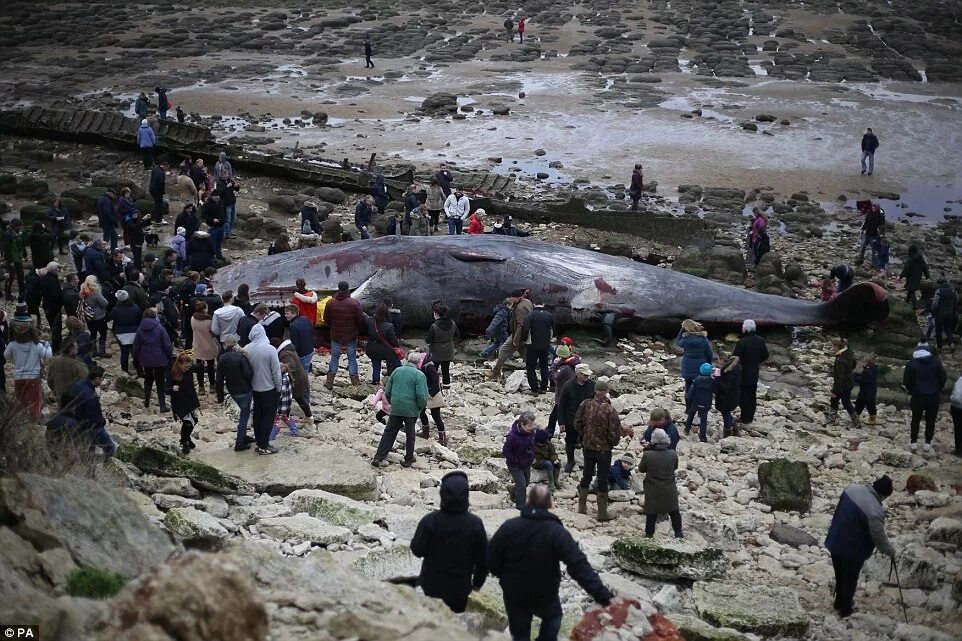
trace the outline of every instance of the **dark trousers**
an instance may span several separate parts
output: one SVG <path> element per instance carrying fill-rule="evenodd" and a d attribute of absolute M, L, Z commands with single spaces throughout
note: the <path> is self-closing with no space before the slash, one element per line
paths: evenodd
<path fill-rule="evenodd" d="M 441 377 L 441 382 L 445 387 L 449 386 L 451 382 L 450 373 L 450 367 L 451 361 L 437 361 L 436 364 Z"/>
<path fill-rule="evenodd" d="M 876 399 L 865 399 L 857 396 L 854 406 L 856 415 L 860 416 L 865 409 L 868 409 L 869 415 L 874 417 L 877 413 Z"/>
<path fill-rule="evenodd" d="M 143 245 L 139 243 L 134 243 L 130 245 L 133 261 L 134 266 L 138 269 L 142 268 L 142 263 Z"/>
<path fill-rule="evenodd" d="M 864 561 L 841 557 L 832 552 L 831 557 L 836 579 L 834 609 L 843 617 L 850 615 L 853 609 L 853 601 L 859 577 Z"/>
<path fill-rule="evenodd" d="M 549 380 L 548 375 L 549 350 L 536 350 L 529 347 L 525 356 L 527 379 L 530 387 L 532 391 L 544 391 L 548 389 Z M 540 373 L 540 385 L 538 379 L 538 373 Z"/>
<path fill-rule="evenodd" d="M 91 336 L 90 340 L 92 345 L 96 345 L 96 353 L 101 354 L 106 352 L 106 345 L 108 325 L 106 319 L 92 320 L 87 320 L 87 326 Z"/>
<path fill-rule="evenodd" d="M 430 219 L 431 231 L 435 233 L 438 229 L 440 215 L 440 210 L 428 210 L 429 215 Z"/>
<path fill-rule="evenodd" d="M 956 455 L 962 455 L 962 408 L 952 406 L 950 409 L 950 414 L 953 420 L 954 442 L 954 450 Z"/>
<path fill-rule="evenodd" d="M 552 408 L 551 412 L 548 419 L 546 430 L 550 437 L 553 438 L 557 422 L 557 418 L 558 410 L 556 403 Z"/>
<path fill-rule="evenodd" d="M 102 227 L 103 236 L 102 237 L 104 241 L 109 243 L 111 251 L 116 250 L 119 240 L 118 233 L 116 227 Z"/>
<path fill-rule="evenodd" d="M 366 55 L 366 68 L 374 68 L 374 64 L 371 58 L 371 55 Z"/>
<path fill-rule="evenodd" d="M 132 352 L 132 345 L 128 345 L 120 344 L 120 360 L 122 371 L 129 374 L 129 368 L 130 356 Z M 136 361 L 135 366 L 136 368 Z M 139 374 L 139 367 L 138 372 Z"/>
<path fill-rule="evenodd" d="M 418 417 L 404 417 L 392 415 L 389 418 L 385 429 L 380 440 L 375 456 L 375 460 L 383 460 L 388 454 L 394 445 L 398 432 L 403 428 L 406 434 L 405 455 L 405 461 L 414 461 L 415 429 Z"/>
<path fill-rule="evenodd" d="M 739 422 L 747 424 L 753 422 L 757 406 L 757 383 L 750 385 L 744 385 L 740 387 L 740 415 Z"/>
<path fill-rule="evenodd" d="M 910 404 L 911 410 L 910 437 L 912 443 L 917 443 L 921 421 L 924 413 L 925 421 L 925 430 L 924 435 L 926 443 L 930 443 L 934 437 L 935 425 L 939 407 L 939 394 L 915 394 L 911 396 Z"/>
<path fill-rule="evenodd" d="M 912 289 L 907 289 L 906 294 L 906 301 L 911 307 L 915 311 L 918 307 L 918 290 Z"/>
<path fill-rule="evenodd" d="M 855 409 L 851 400 L 851 389 L 833 393 L 830 400 L 830 405 L 832 410 L 837 412 L 840 402 L 842 406 L 850 415 L 855 414 Z"/>
<path fill-rule="evenodd" d="M 943 333 L 945 333 L 947 342 L 951 346 L 955 343 L 954 331 L 955 319 L 951 316 L 945 317 L 936 316 L 935 321 L 935 328 L 937 348 L 941 349 L 943 345 Z"/>
<path fill-rule="evenodd" d="M 707 420 L 709 409 L 709 407 L 699 406 L 697 407 L 691 407 L 686 418 L 685 431 L 686 435 L 690 432 L 695 415 L 699 416 L 699 440 L 704 443 L 707 439 Z"/>
<path fill-rule="evenodd" d="M 461 613 L 465 611 L 470 591 L 453 593 L 449 586 L 442 589 L 429 587 L 422 585 L 422 590 L 425 596 L 441 599 L 454 613 Z"/>
<path fill-rule="evenodd" d="M 577 448 L 580 444 L 580 436 L 575 429 L 573 425 L 567 425 L 564 433 L 565 439 L 566 462 L 571 465 L 574 465 L 575 461 L 574 455 Z"/>
<path fill-rule="evenodd" d="M 151 169 L 153 164 L 154 155 L 154 151 L 153 147 L 142 147 L 141 150 L 144 167 L 146 169 Z"/>
<path fill-rule="evenodd" d="M 422 410 L 420 416 L 420 420 L 423 427 L 427 428 L 428 424 L 427 412 L 429 411 L 434 422 L 437 430 L 439 433 L 443 433 L 445 429 L 441 414 L 441 408 L 432 408 L 429 410 Z"/>
<path fill-rule="evenodd" d="M 192 331 L 192 327 L 190 323 L 191 313 L 188 305 L 185 305 L 181 311 L 181 328 L 182 338 L 184 342 L 185 349 L 192 349 L 192 340 L 193 336 Z"/>
<path fill-rule="evenodd" d="M 56 354 L 60 349 L 62 338 L 62 313 L 60 307 L 59 309 L 46 311 L 45 314 L 50 329 L 51 343 L 51 348 Z"/>
<path fill-rule="evenodd" d="M 163 407 L 166 405 L 165 392 L 165 367 L 144 367 L 144 382 L 145 406 L 149 404 L 151 393 L 151 389 L 156 382 L 158 401 L 159 406 Z"/>
<path fill-rule="evenodd" d="M 553 603 L 543 608 L 534 609 L 514 604 L 506 600 L 504 604 L 508 620 L 509 631 L 513 641 L 530 641 L 531 625 L 533 616 L 538 616 L 541 620 L 540 631 L 535 641 L 557 641 L 562 621 L 562 612 L 560 601 L 557 597 Z"/>
<path fill-rule="evenodd" d="M 22 299 L 24 295 L 25 284 L 24 282 L 25 276 L 22 262 L 9 262 L 7 265 L 7 278 L 5 284 L 5 295 L 7 299 L 11 299 L 11 288 L 14 277 L 18 285 L 18 297 Z"/>
<path fill-rule="evenodd" d="M 151 194 L 154 204 L 154 209 L 151 218 L 154 223 L 160 223 L 163 218 L 164 210 L 164 202 L 163 198 L 164 194 Z"/>
<path fill-rule="evenodd" d="M 636 195 L 633 194 L 629 197 L 631 197 L 632 204 L 631 206 L 631 210 L 634 211 L 638 210 L 638 205 L 640 198 L 640 194 Z"/>
<path fill-rule="evenodd" d="M 585 463 L 579 488 L 587 489 L 590 485 L 593 475 L 597 480 L 596 486 L 599 492 L 605 492 L 607 488 L 607 480 L 611 462 L 612 455 L 611 451 L 598 451 L 585 448 L 583 454 Z"/>
<path fill-rule="evenodd" d="M 684 392 L 685 400 L 686 416 L 690 410 L 690 405 L 689 396 L 688 392 L 693 384 L 694 378 L 683 378 L 684 384 Z"/>
<path fill-rule="evenodd" d="M 253 391 L 252 423 L 256 446 L 262 449 L 266 449 L 270 445 L 269 438 L 274 422 L 280 395 L 276 388 L 264 392 Z"/>
<path fill-rule="evenodd" d="M 680 511 L 675 510 L 668 513 L 672 528 L 676 535 L 680 535 L 682 532 L 682 521 Z M 658 517 L 658 514 L 645 514 L 645 534 L 649 536 L 654 534 Z"/>
<path fill-rule="evenodd" d="M 196 368 L 195 370 L 197 379 L 197 384 L 200 391 L 204 391 L 205 387 L 204 379 L 205 369 L 211 388 L 214 389 L 216 378 L 216 361 L 212 360 L 202 361 L 204 360 L 195 360 Z"/>

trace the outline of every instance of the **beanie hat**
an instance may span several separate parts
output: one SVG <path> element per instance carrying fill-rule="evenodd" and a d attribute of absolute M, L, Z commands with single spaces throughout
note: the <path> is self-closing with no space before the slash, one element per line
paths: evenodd
<path fill-rule="evenodd" d="M 142 119 L 141 123 L 142 127 L 144 125 L 148 125 L 148 120 L 146 119 Z"/>
<path fill-rule="evenodd" d="M 568 346 L 564 345 L 560 345 L 556 350 L 556 355 L 561 358 L 566 358 L 570 356 L 571 352 Z"/>
<path fill-rule="evenodd" d="M 540 444 L 546 442 L 551 438 L 550 434 L 546 430 L 538 429 L 535 433 L 535 442 Z"/>
<path fill-rule="evenodd" d="M 712 365 L 708 363 L 703 363 L 699 369 L 700 374 L 704 376 L 709 376 L 712 372 Z"/>
<path fill-rule="evenodd" d="M 622 463 L 625 463 L 632 467 L 635 463 L 635 458 L 633 454 L 629 452 L 626 452 L 620 456 L 619 459 Z"/>
<path fill-rule="evenodd" d="M 742 329 L 742 333 L 752 333 L 756 331 L 756 325 L 754 320 L 750 319 L 743 320 Z"/>
<path fill-rule="evenodd" d="M 116 292 L 116 298 L 118 302 L 123 302 L 129 300 L 129 293 L 125 290 L 121 289 Z"/>
<path fill-rule="evenodd" d="M 32 320 L 32 318 L 29 312 L 27 304 L 24 302 L 18 302 L 15 308 L 14 321 L 23 321 L 28 322 Z"/>
<path fill-rule="evenodd" d="M 195 288 L 195 293 L 198 294 L 203 294 L 207 291 L 207 286 L 203 284 L 197 284 Z"/>
<path fill-rule="evenodd" d="M 178 227 L 176 230 L 176 234 L 181 235 L 186 235 L 186 229 L 183 227 Z"/>
<path fill-rule="evenodd" d="M 884 475 L 872 483 L 872 486 L 879 496 L 883 498 L 890 496 L 893 492 L 893 481 L 888 475 Z"/>

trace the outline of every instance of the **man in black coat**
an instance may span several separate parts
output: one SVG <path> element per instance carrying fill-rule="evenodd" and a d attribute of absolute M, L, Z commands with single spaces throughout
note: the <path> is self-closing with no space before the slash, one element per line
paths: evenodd
<path fill-rule="evenodd" d="M 116 205 L 116 195 L 113 190 L 109 189 L 96 200 L 96 207 L 98 219 L 98 224 L 101 228 L 103 233 L 103 240 L 109 243 L 111 251 L 117 247 L 119 238 L 117 232 L 118 217 Z"/>
<path fill-rule="evenodd" d="M 873 132 L 871 128 L 867 128 L 866 133 L 862 136 L 861 147 L 862 154 L 861 159 L 861 173 L 866 174 L 866 160 L 868 160 L 868 175 L 872 175 L 874 170 L 874 156 L 876 151 L 879 146 L 879 141 L 877 137 Z"/>
<path fill-rule="evenodd" d="M 235 334 L 226 334 L 221 337 L 223 342 L 224 350 L 219 357 L 217 363 L 216 392 L 218 403 L 224 404 L 225 396 L 225 388 L 240 410 L 235 442 L 234 450 L 239 452 L 250 448 L 255 439 L 247 436 L 247 427 L 251 413 L 253 394 L 251 383 L 253 376 L 253 371 L 249 361 L 241 352 L 234 350 L 239 340 L 239 336 Z"/>
<path fill-rule="evenodd" d="M 738 424 L 749 424 L 753 422 L 757 404 L 757 390 L 760 365 L 768 360 L 769 354 L 765 339 L 756 333 L 756 323 L 750 319 L 745 319 L 742 326 L 742 336 L 737 343 L 733 351 L 733 356 L 738 358 L 741 366 L 740 395 L 739 407 L 740 415 L 733 427 L 733 435 L 738 436 Z"/>
<path fill-rule="evenodd" d="M 508 520 L 500 526 L 488 545 L 488 570 L 500 580 L 511 637 L 515 639 L 530 639 L 531 617 L 538 616 L 542 621 L 538 640 L 556 641 L 562 621 L 562 611 L 558 593 L 561 577 L 560 562 L 565 562 L 568 574 L 596 601 L 604 607 L 617 600 L 603 583 L 558 517 L 551 513 L 551 495 L 546 485 L 538 484 L 532 487 L 520 516 Z"/>
<path fill-rule="evenodd" d="M 169 163 L 165 160 L 159 160 L 155 159 L 150 175 L 149 188 L 148 190 L 154 202 L 154 210 L 152 214 L 152 222 L 160 224 L 164 223 L 163 217 L 165 209 L 164 204 L 164 197 L 166 190 L 166 176 L 169 169 Z"/>
<path fill-rule="evenodd" d="M 643 180 L 642 165 L 639 163 L 634 166 L 632 174 L 630 186 L 628 192 L 632 202 L 631 210 L 635 212 L 638 208 L 638 204 L 642 194 L 643 188 Z"/>
<path fill-rule="evenodd" d="M 446 165 L 442 163 L 437 173 L 436 171 L 435 178 L 436 178 L 445 198 L 450 196 L 454 179 L 453 174 L 448 170 Z"/>
<path fill-rule="evenodd" d="M 443 476 L 440 487 L 440 510 L 434 511 L 422 518 L 410 543 L 412 554 L 423 559 L 419 581 L 425 595 L 442 599 L 449 608 L 456 613 L 464 612 L 470 592 L 482 588 L 487 575 L 486 547 L 488 542 L 483 523 L 479 517 L 469 512 L 469 488 L 466 472 L 454 471 Z"/>
<path fill-rule="evenodd" d="M 575 465 L 574 455 L 579 443 L 579 436 L 574 427 L 575 416 L 583 401 L 595 397 L 595 384 L 590 378 L 592 372 L 587 364 L 582 363 L 575 366 L 575 377 L 565 383 L 558 395 L 557 404 L 557 412 L 559 431 L 565 434 L 566 464 L 564 469 L 566 473 L 571 473 Z"/>
<path fill-rule="evenodd" d="M 372 44 L 369 37 L 366 37 L 364 43 L 364 50 L 366 61 L 366 68 L 374 68 L 374 64 L 371 58 L 373 52 L 372 49 Z"/>
<path fill-rule="evenodd" d="M 539 395 L 546 392 L 549 384 L 548 369 L 554 322 L 553 315 L 545 309 L 544 304 L 539 302 L 535 304 L 534 309 L 522 322 L 520 339 L 528 344 L 525 356 L 527 378 L 532 394 Z M 536 369 L 540 371 L 540 385 Z"/>

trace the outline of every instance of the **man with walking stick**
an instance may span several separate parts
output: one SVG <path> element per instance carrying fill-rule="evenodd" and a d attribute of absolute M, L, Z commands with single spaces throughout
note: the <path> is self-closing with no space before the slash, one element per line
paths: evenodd
<path fill-rule="evenodd" d="M 825 543 L 826 548 L 830 551 L 836 579 L 834 608 L 842 619 L 853 613 L 853 601 L 859 575 L 863 565 L 877 547 L 879 551 L 895 560 L 895 552 L 884 530 L 885 515 L 882 501 L 893 493 L 893 482 L 886 474 L 869 485 L 857 484 L 849 485 L 843 492 L 831 523 Z"/>

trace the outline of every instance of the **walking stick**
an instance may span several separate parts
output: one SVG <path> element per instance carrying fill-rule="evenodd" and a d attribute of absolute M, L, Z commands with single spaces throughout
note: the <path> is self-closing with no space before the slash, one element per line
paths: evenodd
<path fill-rule="evenodd" d="M 908 623 L 907 612 L 897 567 L 896 560 L 892 556 L 889 577 L 889 581 L 891 580 L 892 572 L 894 571 L 899 592 L 901 605 L 905 622 Z"/>

